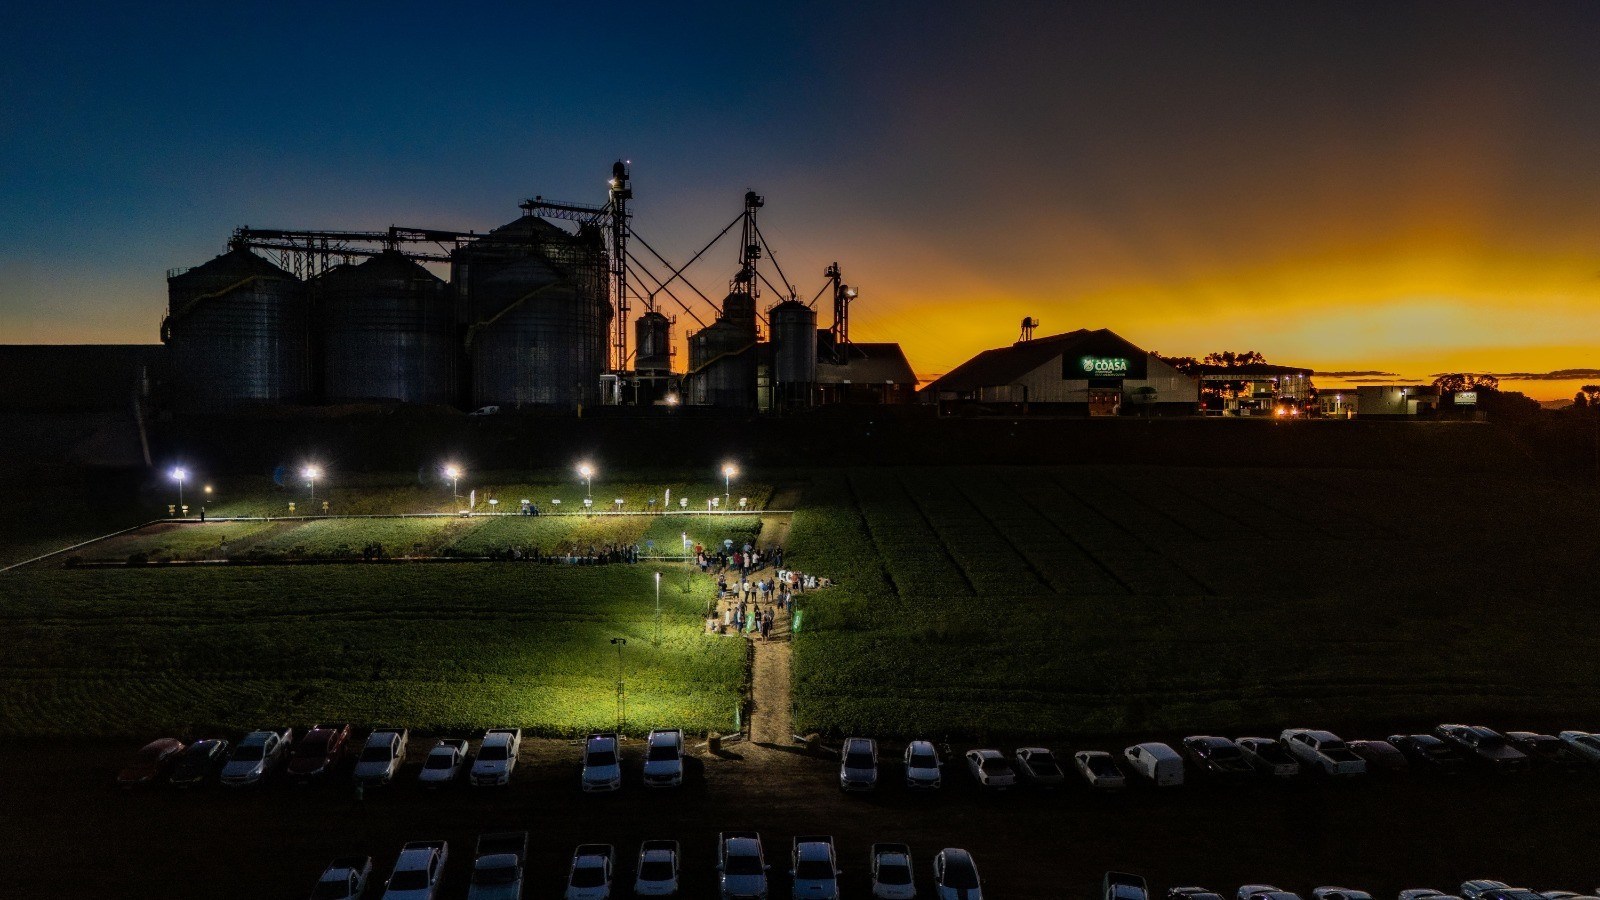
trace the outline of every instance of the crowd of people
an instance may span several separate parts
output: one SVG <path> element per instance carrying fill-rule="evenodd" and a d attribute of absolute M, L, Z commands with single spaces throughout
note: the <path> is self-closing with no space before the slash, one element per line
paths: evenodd
<path fill-rule="evenodd" d="M 757 636 L 763 641 L 771 639 L 773 628 L 793 613 L 796 595 L 828 585 L 827 579 L 784 567 L 782 547 L 776 547 L 764 552 L 746 543 L 742 549 L 726 549 L 709 554 L 700 543 L 694 546 L 695 561 L 703 573 L 716 574 L 717 579 L 714 599 L 710 602 L 706 626 L 708 632 L 720 634 L 743 634 Z"/>

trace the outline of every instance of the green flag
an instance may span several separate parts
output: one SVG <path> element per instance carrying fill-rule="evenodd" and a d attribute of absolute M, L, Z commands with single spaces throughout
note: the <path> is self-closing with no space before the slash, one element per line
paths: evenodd
<path fill-rule="evenodd" d="M 796 610 L 793 615 L 791 627 L 791 633 L 798 633 L 801 629 L 803 612 L 799 610 Z"/>

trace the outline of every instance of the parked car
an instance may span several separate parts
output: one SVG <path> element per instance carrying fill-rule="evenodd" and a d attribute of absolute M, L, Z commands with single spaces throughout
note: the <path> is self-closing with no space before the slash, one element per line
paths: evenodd
<path fill-rule="evenodd" d="M 1535 767 L 1552 768 L 1565 772 L 1572 773 L 1589 770 L 1588 763 L 1559 738 L 1553 735 L 1530 732 L 1515 731 L 1506 733 L 1507 739 L 1530 759 Z"/>
<path fill-rule="evenodd" d="M 682 785 L 683 776 L 684 739 L 681 729 L 657 729 L 651 731 L 647 737 L 643 770 L 643 783 L 647 786 L 657 787 Z"/>
<path fill-rule="evenodd" d="M 870 893 L 875 900 L 915 900 L 917 894 L 914 878 L 909 845 L 897 843 L 874 843 L 870 850 Z"/>
<path fill-rule="evenodd" d="M 508 784 L 515 766 L 520 748 L 521 728 L 499 728 L 488 730 L 479 746 L 478 752 L 470 770 L 470 784 L 477 786 L 496 786 Z"/>
<path fill-rule="evenodd" d="M 1600 763 L 1600 735 L 1579 731 L 1569 731 L 1561 731 L 1558 736 L 1576 754 L 1591 763 Z"/>
<path fill-rule="evenodd" d="M 1182 751 L 1198 769 L 1207 774 L 1223 780 L 1234 781 L 1247 779 L 1255 773 L 1255 768 L 1236 743 L 1223 736 L 1188 736 L 1181 741 Z"/>
<path fill-rule="evenodd" d="M 475 858 L 467 900 L 520 900 L 522 895 L 527 854 L 528 832 L 485 833 L 479 837 L 475 850 Z"/>
<path fill-rule="evenodd" d="M 915 789 L 938 789 L 942 783 L 942 761 L 937 750 L 932 742 L 924 740 L 913 740 L 907 746 L 904 753 L 905 780 L 908 787 Z"/>
<path fill-rule="evenodd" d="M 1442 739 L 1459 747 L 1475 762 L 1496 772 L 1508 773 L 1525 771 L 1531 764 L 1527 756 L 1509 743 L 1505 737 L 1495 730 L 1482 726 L 1451 724 L 1443 724 L 1436 727 L 1435 734 Z"/>
<path fill-rule="evenodd" d="M 1436 774 L 1457 774 L 1465 769 L 1466 760 L 1457 749 L 1432 735 L 1424 734 L 1392 735 L 1387 738 L 1387 742 L 1399 749 L 1407 758 L 1415 769 Z"/>
<path fill-rule="evenodd" d="M 229 740 L 207 739 L 194 742 L 179 754 L 169 775 L 169 783 L 178 787 L 190 787 L 204 784 L 217 775 L 226 762 L 230 745 Z"/>
<path fill-rule="evenodd" d="M 1302 769 L 1299 763 L 1277 740 L 1261 737 L 1241 737 L 1235 743 L 1240 749 L 1242 755 L 1256 770 L 1273 777 L 1283 779 L 1296 777 Z"/>
<path fill-rule="evenodd" d="M 1373 900 L 1372 895 L 1368 892 L 1333 886 L 1324 886 L 1313 889 L 1312 894 L 1314 900 Z"/>
<path fill-rule="evenodd" d="M 1466 900 L 1477 900 L 1483 894 L 1491 890 L 1504 889 L 1511 887 L 1507 883 L 1499 881 L 1483 879 L 1463 882 L 1458 893 Z"/>
<path fill-rule="evenodd" d="M 357 781 L 370 784 L 387 784 L 392 781 L 405 759 L 409 734 L 406 728 L 375 730 L 369 735 L 354 769 L 354 777 Z"/>
<path fill-rule="evenodd" d="M 759 834 L 755 832 L 724 832 L 719 834 L 717 867 L 721 900 L 768 900 L 767 873 L 770 867 L 765 863 Z"/>
<path fill-rule="evenodd" d="M 877 759 L 877 746 L 875 740 L 868 738 L 848 738 L 841 749 L 840 760 L 839 785 L 843 791 L 870 791 L 876 787 L 878 774 Z"/>
<path fill-rule="evenodd" d="M 613 733 L 591 733 L 585 743 L 581 781 L 583 792 L 602 792 L 619 790 L 621 786 L 620 750 L 618 736 Z"/>
<path fill-rule="evenodd" d="M 793 880 L 792 897 L 796 900 L 835 900 L 839 897 L 838 882 L 840 872 L 837 864 L 832 836 L 823 835 L 802 835 L 794 837 L 792 845 L 790 875 Z"/>
<path fill-rule="evenodd" d="M 307 781 L 332 771 L 343 758 L 350 733 L 350 725 L 315 725 L 293 746 L 287 768 L 288 775 L 296 780 Z"/>
<path fill-rule="evenodd" d="M 982 900 L 981 879 L 972 856 L 966 850 L 957 848 L 944 848 L 933 859 L 933 874 L 936 896 L 940 900 Z"/>
<path fill-rule="evenodd" d="M 976 749 L 967 752 L 965 756 L 972 775 L 982 787 L 1003 790 L 1016 784 L 1016 775 L 1010 764 L 998 750 L 988 749 Z"/>
<path fill-rule="evenodd" d="M 118 786 L 125 788 L 143 787 L 156 783 L 172 769 L 185 746 L 181 741 L 174 738 L 162 738 L 148 743 L 135 754 L 120 771 L 116 779 Z"/>
<path fill-rule="evenodd" d="M 1410 770 L 1409 761 L 1399 749 L 1386 741 L 1364 740 L 1353 740 L 1348 745 L 1352 752 L 1365 761 L 1369 773 L 1397 774 Z"/>
<path fill-rule="evenodd" d="M 1167 900 L 1224 900 L 1220 895 L 1204 887 L 1192 886 L 1170 887 L 1166 893 Z"/>
<path fill-rule="evenodd" d="M 1107 871 L 1102 880 L 1102 900 L 1149 900 L 1148 886 L 1145 879 L 1141 876 L 1121 872 Z"/>
<path fill-rule="evenodd" d="M 1240 887 L 1237 893 L 1237 900 L 1299 900 L 1298 895 L 1281 889 L 1271 885 L 1261 884 L 1248 884 Z"/>
<path fill-rule="evenodd" d="M 1123 756 L 1135 772 L 1145 777 L 1158 786 L 1179 786 L 1183 784 L 1184 776 L 1183 760 L 1170 746 L 1159 742 L 1146 742 L 1125 748 Z"/>
<path fill-rule="evenodd" d="M 310 895 L 311 900 L 356 900 L 364 894 L 372 873 L 373 861 L 371 856 L 336 858 L 326 867 Z"/>
<path fill-rule="evenodd" d="M 646 840 L 641 845 L 635 877 L 634 895 L 644 897 L 674 896 L 678 893 L 679 861 L 680 851 L 678 842 L 671 840 Z"/>
<path fill-rule="evenodd" d="M 571 863 L 564 896 L 565 900 L 609 900 L 614 872 L 615 855 L 613 846 L 608 844 L 585 844 L 577 846 Z"/>
<path fill-rule="evenodd" d="M 1477 900 L 1546 900 L 1542 894 L 1525 888 L 1489 889 L 1479 894 Z"/>
<path fill-rule="evenodd" d="M 448 855 L 448 843 L 442 840 L 414 842 L 404 844 L 391 875 L 385 884 L 383 900 L 432 900 L 436 897 Z"/>
<path fill-rule="evenodd" d="M 221 773 L 220 782 L 228 786 L 244 786 L 258 783 L 283 763 L 287 756 L 293 731 L 286 728 L 281 730 L 258 730 L 250 733 L 235 746 Z"/>
<path fill-rule="evenodd" d="M 436 787 L 454 782 L 462 770 L 468 753 L 468 741 L 463 739 L 438 739 L 425 758 L 419 776 L 419 782 L 425 786 Z"/>
<path fill-rule="evenodd" d="M 1330 732 L 1314 729 L 1293 728 L 1284 730 L 1280 735 L 1280 741 L 1290 753 L 1304 765 L 1329 775 L 1338 776 L 1353 776 L 1364 774 L 1366 770 L 1365 762 L 1349 750 L 1344 741 Z"/>
<path fill-rule="evenodd" d="M 1397 900 L 1427 900 L 1431 898 L 1448 896 L 1443 892 L 1436 889 L 1426 888 L 1424 889 L 1406 889 L 1399 892 Z"/>
<path fill-rule="evenodd" d="M 1074 754 L 1074 764 L 1081 775 L 1092 787 L 1103 790 L 1121 790 L 1125 785 L 1127 780 L 1110 753 L 1103 751 L 1080 751 Z"/>
<path fill-rule="evenodd" d="M 1059 785 L 1064 781 L 1065 775 L 1051 751 L 1045 748 L 1019 748 L 1014 755 L 1016 771 L 1025 777 L 1028 781 L 1045 788 L 1052 788 Z"/>

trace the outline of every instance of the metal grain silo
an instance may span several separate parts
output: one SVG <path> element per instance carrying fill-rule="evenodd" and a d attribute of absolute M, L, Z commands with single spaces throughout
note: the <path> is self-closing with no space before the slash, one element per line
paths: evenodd
<path fill-rule="evenodd" d="M 797 300 L 789 300 L 777 305 L 769 313 L 773 351 L 774 401 L 781 406 L 808 405 L 817 370 L 817 316 L 814 310 Z"/>
<path fill-rule="evenodd" d="M 453 273 L 467 325 L 466 346 L 471 374 L 471 405 L 548 405 L 568 407 L 597 400 L 601 374 L 607 370 L 609 329 L 612 313 L 606 283 L 606 254 L 597 233 L 570 234 L 536 217 L 526 216 L 494 231 L 454 254 Z"/>
<path fill-rule="evenodd" d="M 635 322 L 636 352 L 634 369 L 640 373 L 659 373 L 671 371 L 671 322 L 664 314 L 651 310 L 641 315 Z"/>
<path fill-rule="evenodd" d="M 754 299 L 747 294 L 730 293 L 723 303 L 723 315 L 710 325 L 690 337 L 689 403 L 737 408 L 753 408 L 756 404 L 756 361 L 757 337 Z"/>
<path fill-rule="evenodd" d="M 445 283 L 422 266 L 396 251 L 387 251 L 360 264 L 336 267 L 313 281 L 313 292 L 320 306 L 320 336 L 324 397 L 332 402 L 381 399 L 415 403 L 442 404 L 453 400 L 456 345 L 450 297 Z"/>
<path fill-rule="evenodd" d="M 304 286 L 289 273 L 241 246 L 189 271 L 168 273 L 169 307 L 161 335 L 169 350 L 174 398 L 182 405 L 199 408 L 214 408 L 249 402 L 279 402 L 304 400 L 309 389 L 308 317 Z"/>

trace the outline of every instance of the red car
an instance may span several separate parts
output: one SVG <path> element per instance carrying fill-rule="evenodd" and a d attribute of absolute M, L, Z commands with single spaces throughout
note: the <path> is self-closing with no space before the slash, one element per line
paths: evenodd
<path fill-rule="evenodd" d="M 152 742 L 143 747 L 117 775 L 118 786 L 129 788 L 153 784 L 166 775 L 186 745 L 174 738 L 163 738 Z"/>
<path fill-rule="evenodd" d="M 318 725 L 309 730 L 292 749 L 287 769 L 288 776 L 302 780 L 307 780 L 326 773 L 335 768 L 344 755 L 350 734 L 351 727 L 347 724 L 342 726 Z"/>

